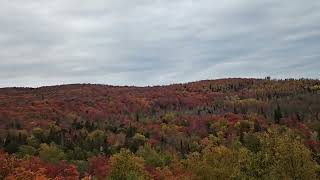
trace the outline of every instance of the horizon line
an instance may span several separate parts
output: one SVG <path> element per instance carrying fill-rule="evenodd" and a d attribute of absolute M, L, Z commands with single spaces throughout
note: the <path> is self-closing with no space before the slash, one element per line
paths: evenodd
<path fill-rule="evenodd" d="M 192 81 L 171 83 L 166 84 L 150 85 L 140 85 L 142 86 L 136 85 L 114 85 L 105 83 L 94 83 L 86 82 L 66 83 L 48 85 L 34 86 L 35 87 L 29 86 L 16 86 L 0 87 L 0 89 L 36 89 L 52 87 L 66 86 L 77 85 L 92 85 L 101 86 L 118 87 L 143 88 L 162 87 L 172 86 L 177 85 L 189 84 L 194 83 L 206 81 L 230 80 L 237 80 L 235 79 L 242 80 L 268 80 L 273 81 L 292 80 L 320 80 L 320 78 L 308 78 L 304 77 L 294 78 L 273 78 L 269 76 L 267 76 L 263 78 L 259 77 L 239 77 L 219 78 L 205 79 Z"/>

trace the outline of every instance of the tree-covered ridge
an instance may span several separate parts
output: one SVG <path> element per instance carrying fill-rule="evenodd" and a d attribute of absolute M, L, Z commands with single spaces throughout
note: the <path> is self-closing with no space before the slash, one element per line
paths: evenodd
<path fill-rule="evenodd" d="M 315 179 L 319 178 L 320 149 L 319 145 L 320 119 L 320 81 L 304 79 L 297 80 L 241 79 L 221 79 L 223 80 L 205 81 L 167 86 L 147 87 L 119 87 L 96 85 L 71 85 L 37 88 L 12 88 L 0 89 L 1 146 L 4 151 L 0 157 L 0 174 L 2 178 L 29 179 L 77 179 L 81 178 L 112 179 Z"/>

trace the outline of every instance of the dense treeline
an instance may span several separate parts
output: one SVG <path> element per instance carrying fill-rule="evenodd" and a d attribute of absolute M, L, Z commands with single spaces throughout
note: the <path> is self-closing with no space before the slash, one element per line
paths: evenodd
<path fill-rule="evenodd" d="M 320 135 L 320 81 L 304 79 L 297 80 L 241 79 L 223 79 L 212 81 L 205 81 L 167 86 L 137 88 L 139 87 L 117 87 L 97 85 L 72 85 L 37 88 L 9 88 L 0 90 L 0 108 L 1 136 L 0 145 L 4 151 L 0 153 L 0 179 L 88 179 L 92 178 L 101 179 L 316 179 L 320 177 L 320 151 L 319 147 Z"/>

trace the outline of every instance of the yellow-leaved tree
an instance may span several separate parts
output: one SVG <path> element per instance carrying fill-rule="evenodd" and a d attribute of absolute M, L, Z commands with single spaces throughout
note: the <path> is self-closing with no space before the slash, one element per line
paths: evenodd
<path fill-rule="evenodd" d="M 301 180 L 306 179 L 317 179 L 317 174 L 319 171 L 319 167 L 317 163 L 312 159 L 311 151 L 306 147 L 303 144 L 300 140 L 289 133 L 280 133 L 275 130 L 269 130 L 260 137 L 261 145 L 261 151 L 257 153 L 256 158 L 257 159 L 256 163 L 259 167 L 263 167 L 259 178 L 268 179 L 297 179 Z"/>
<path fill-rule="evenodd" d="M 265 132 L 254 135 L 260 143 L 254 143 L 257 147 L 247 149 L 244 146 L 228 147 L 215 143 L 215 138 L 209 138 L 205 144 L 208 144 L 201 153 L 196 152 L 189 155 L 186 161 L 186 167 L 192 174 L 192 179 L 206 180 L 225 179 L 223 180 L 234 179 L 255 179 L 276 180 L 280 179 L 289 180 L 298 180 L 320 179 L 317 175 L 319 172 L 319 166 L 312 158 L 311 151 L 290 131 L 280 133 L 281 129 L 272 129 Z M 255 150 L 251 152 L 249 149 Z"/>
<path fill-rule="evenodd" d="M 110 164 L 111 166 L 109 178 L 113 180 L 143 180 L 150 179 L 150 178 L 147 172 L 145 171 L 144 166 L 144 160 L 141 158 L 136 156 L 128 150 L 124 149 L 122 149 L 119 153 L 112 156 L 110 160 Z"/>

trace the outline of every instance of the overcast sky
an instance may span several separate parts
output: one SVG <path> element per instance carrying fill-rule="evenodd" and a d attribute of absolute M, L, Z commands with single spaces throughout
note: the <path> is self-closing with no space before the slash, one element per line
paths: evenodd
<path fill-rule="evenodd" d="M 292 77 L 320 78 L 320 0 L 223 0 L 83 0 L 1 0 L 0 5 L 0 87 L 23 86 L 34 87 L 46 85 L 77 83 L 98 83 L 116 85 L 158 85 L 228 77 L 260 77 L 270 76 L 274 78 L 281 78 Z"/>

